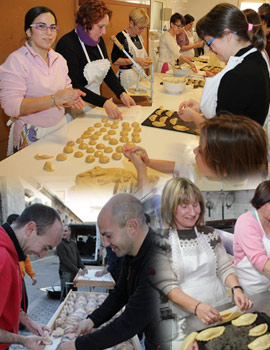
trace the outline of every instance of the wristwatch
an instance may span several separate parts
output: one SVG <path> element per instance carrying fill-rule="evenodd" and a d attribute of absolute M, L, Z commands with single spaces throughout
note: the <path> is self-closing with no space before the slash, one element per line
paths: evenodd
<path fill-rule="evenodd" d="M 234 294 L 234 290 L 237 289 L 241 289 L 242 291 L 243 292 L 244 292 L 243 288 L 239 285 L 235 285 L 237 286 L 233 286 L 231 289 L 233 296 Z"/>

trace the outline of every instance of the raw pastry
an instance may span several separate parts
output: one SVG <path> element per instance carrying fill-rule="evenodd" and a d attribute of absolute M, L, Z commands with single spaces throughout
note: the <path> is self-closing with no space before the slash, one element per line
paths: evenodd
<path fill-rule="evenodd" d="M 63 150 L 65 154 L 66 153 L 69 154 L 69 153 L 73 153 L 73 151 L 74 151 L 72 147 L 66 146 L 65 146 Z"/>
<path fill-rule="evenodd" d="M 220 311 L 221 318 L 222 316 L 222 321 L 220 322 L 227 322 L 232 320 L 242 315 L 241 314 L 239 311 L 231 311 L 225 310 L 221 312 Z"/>
<path fill-rule="evenodd" d="M 260 324 L 256 326 L 249 330 L 249 336 L 252 336 L 257 337 L 262 335 L 267 332 L 268 328 L 268 327 L 267 323 L 262 323 L 264 324 Z"/>
<path fill-rule="evenodd" d="M 136 143 L 140 143 L 141 142 L 141 138 L 138 136 L 136 136 L 132 138 L 132 142 Z"/>
<path fill-rule="evenodd" d="M 187 350 L 189 345 L 195 340 L 197 335 L 198 335 L 198 332 L 193 332 L 191 333 L 186 337 L 181 345 L 181 350 Z"/>
<path fill-rule="evenodd" d="M 107 130 L 107 128 L 103 127 L 101 129 L 100 127 L 100 132 L 106 132 Z"/>
<path fill-rule="evenodd" d="M 162 117 L 158 120 L 162 123 L 166 123 L 166 122 L 168 118 L 169 117 L 164 116 Z"/>
<path fill-rule="evenodd" d="M 53 158 L 53 156 L 45 155 L 39 155 L 38 152 L 35 156 L 35 159 L 40 160 L 48 159 Z"/>
<path fill-rule="evenodd" d="M 140 133 L 138 132 L 134 132 L 130 135 L 133 137 L 139 137 L 140 135 Z"/>
<path fill-rule="evenodd" d="M 104 152 L 107 153 L 112 153 L 113 152 L 113 148 L 109 146 L 107 147 L 105 147 Z M 118 145 L 118 147 L 119 147 L 119 146 Z"/>
<path fill-rule="evenodd" d="M 78 143 L 78 144 L 83 142 L 85 141 L 81 138 L 77 138 L 76 143 Z"/>
<path fill-rule="evenodd" d="M 112 124 L 111 127 L 111 129 L 117 129 L 118 128 L 118 124 Z"/>
<path fill-rule="evenodd" d="M 103 163 L 108 163 L 110 160 L 111 159 L 107 156 L 102 156 L 99 158 L 99 162 L 105 164 Z"/>
<path fill-rule="evenodd" d="M 169 121 L 172 125 L 176 125 L 177 124 L 178 118 L 176 117 L 169 120 Z"/>
<path fill-rule="evenodd" d="M 100 131 L 96 131 L 94 134 L 94 135 L 101 136 L 102 134 L 102 132 Z"/>
<path fill-rule="evenodd" d="M 118 140 L 114 138 L 111 138 L 109 142 L 110 145 L 114 145 L 118 144 Z"/>
<path fill-rule="evenodd" d="M 97 144 L 97 141 L 93 140 L 90 140 L 88 144 L 92 146 Z"/>
<path fill-rule="evenodd" d="M 86 153 L 94 153 L 95 152 L 95 148 L 93 147 L 88 147 L 86 151 Z"/>
<path fill-rule="evenodd" d="M 132 122 L 131 126 L 134 127 L 139 126 L 139 123 L 137 122 Z"/>
<path fill-rule="evenodd" d="M 54 343 L 53 342 L 50 337 L 48 331 L 44 331 L 44 337 L 47 339 L 42 342 L 46 345 L 50 345 Z"/>
<path fill-rule="evenodd" d="M 57 161 L 63 161 L 67 159 L 67 155 L 62 153 L 61 153 L 57 155 L 56 158 Z"/>
<path fill-rule="evenodd" d="M 114 130 L 109 130 L 108 133 L 108 135 L 115 135 L 116 133 L 116 131 Z"/>
<path fill-rule="evenodd" d="M 91 140 L 98 140 L 99 139 L 99 135 L 95 134 L 91 136 Z"/>
<path fill-rule="evenodd" d="M 83 152 L 79 151 L 78 151 L 74 153 L 74 157 L 79 158 L 83 157 Z"/>
<path fill-rule="evenodd" d="M 46 161 L 43 167 L 44 170 L 48 172 L 53 172 L 54 170 L 52 167 L 52 163 L 50 161 Z"/>
<path fill-rule="evenodd" d="M 100 120 L 104 123 L 108 122 L 108 118 L 104 117 Z"/>
<path fill-rule="evenodd" d="M 95 161 L 95 157 L 93 155 L 89 155 L 85 158 L 85 162 L 87 163 L 91 163 Z"/>
<path fill-rule="evenodd" d="M 158 115 L 160 115 L 164 112 L 166 111 L 163 109 L 159 109 L 156 111 L 154 112 Z"/>
<path fill-rule="evenodd" d="M 131 131 L 131 127 L 129 126 L 123 126 L 122 130 L 127 131 Z"/>
<path fill-rule="evenodd" d="M 249 313 L 245 313 L 247 314 L 244 314 L 239 317 L 231 322 L 234 326 L 246 326 L 250 325 L 256 321 L 258 314 Z"/>
<path fill-rule="evenodd" d="M 155 121 L 151 124 L 157 127 L 164 127 L 167 125 L 158 121 Z"/>
<path fill-rule="evenodd" d="M 98 158 L 102 156 L 103 154 L 103 152 L 101 151 L 96 151 L 94 154 L 94 156 Z"/>
<path fill-rule="evenodd" d="M 218 327 L 214 327 L 206 329 L 202 331 L 196 336 L 196 340 L 203 341 L 208 341 L 212 339 L 216 338 L 220 336 L 224 333 L 225 329 L 225 327 L 224 326 L 220 326 Z"/>
<path fill-rule="evenodd" d="M 82 134 L 81 137 L 81 138 L 86 139 L 90 137 L 91 136 L 91 132 L 86 132 Z"/>
<path fill-rule="evenodd" d="M 88 145 L 85 143 L 81 143 L 78 148 L 82 150 L 84 150 L 88 148 Z"/>
<path fill-rule="evenodd" d="M 159 115 L 153 114 L 155 115 L 151 115 L 149 118 L 150 121 L 154 122 L 158 116 Z"/>
<path fill-rule="evenodd" d="M 127 141 L 126 146 L 131 147 L 135 146 L 134 142 L 128 142 Z"/>
<path fill-rule="evenodd" d="M 128 131 L 123 130 L 120 132 L 120 136 L 128 136 Z"/>
<path fill-rule="evenodd" d="M 128 137 L 126 136 L 121 136 L 119 140 L 121 140 L 119 141 L 125 143 L 129 141 Z"/>
<path fill-rule="evenodd" d="M 64 332 L 63 328 L 59 327 L 57 327 L 52 334 L 53 337 L 56 338 L 61 337 L 64 333 Z"/>
<path fill-rule="evenodd" d="M 103 126 L 102 125 L 101 123 L 95 123 L 94 126 L 95 128 L 99 128 Z"/>
<path fill-rule="evenodd" d="M 128 122 L 122 122 L 122 127 L 129 126 L 130 126 L 130 123 Z"/>
<path fill-rule="evenodd" d="M 270 346 L 270 334 L 267 334 L 255 339 L 254 341 L 249 344 L 248 345 L 248 349 L 255 350 L 265 350 L 269 348 Z"/>
<path fill-rule="evenodd" d="M 122 146 L 120 145 L 116 147 L 116 152 L 121 153 L 122 153 Z"/>
<path fill-rule="evenodd" d="M 111 125 L 111 123 L 107 122 L 103 125 L 106 127 L 110 127 Z"/>
<path fill-rule="evenodd" d="M 113 119 L 113 124 L 119 124 L 119 120 L 115 119 L 114 121 Z"/>
<path fill-rule="evenodd" d="M 137 132 L 141 132 L 141 128 L 142 127 L 138 126 L 134 128 L 134 131 Z"/>
<path fill-rule="evenodd" d="M 105 148 L 105 145 L 101 143 L 100 143 L 96 145 L 96 149 L 99 149 L 100 150 Z"/>
<path fill-rule="evenodd" d="M 103 140 L 110 140 L 111 136 L 106 134 L 106 135 L 103 136 Z"/>
<path fill-rule="evenodd" d="M 112 154 L 112 158 L 115 160 L 120 160 L 122 158 L 122 154 L 117 152 Z"/>
<path fill-rule="evenodd" d="M 174 124 L 173 129 L 180 131 L 185 131 L 189 130 L 189 128 L 182 125 L 175 125 Z"/>
<path fill-rule="evenodd" d="M 170 110 L 169 109 L 166 113 L 167 116 L 170 117 L 174 114 L 174 111 Z"/>
<path fill-rule="evenodd" d="M 74 147 L 75 143 L 74 141 L 69 141 L 65 144 L 70 147 Z"/>

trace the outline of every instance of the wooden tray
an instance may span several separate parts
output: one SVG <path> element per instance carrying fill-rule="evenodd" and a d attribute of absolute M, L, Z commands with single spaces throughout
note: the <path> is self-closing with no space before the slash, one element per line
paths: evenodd
<path fill-rule="evenodd" d="M 153 125 L 152 121 L 149 119 L 152 115 L 157 114 L 157 112 L 161 110 L 161 109 L 156 109 L 153 113 L 146 118 L 141 124 L 142 125 L 161 129 L 165 129 L 174 131 L 179 132 L 183 132 L 185 133 L 198 135 L 199 134 L 199 130 L 195 124 L 196 123 L 190 122 L 186 122 L 181 120 L 176 112 L 173 113 L 172 116 L 168 117 L 165 123 L 165 126 L 161 127 Z M 187 127 L 189 129 L 183 131 L 174 129 L 174 125 L 169 122 L 174 118 L 177 118 L 177 121 L 176 125 L 183 126 Z M 171 111 L 162 109 L 162 112 L 156 119 L 156 121 L 160 121 L 161 116 L 162 117 L 167 116 L 166 113 Z"/>
<path fill-rule="evenodd" d="M 108 273 L 104 277 L 92 277 L 91 279 L 85 278 L 84 280 L 84 276 L 79 276 L 79 274 L 76 275 L 73 281 L 74 288 L 75 287 L 82 287 L 86 286 L 93 287 L 102 287 L 108 289 L 113 289 L 115 285 L 115 282 L 110 273 Z M 98 266 L 92 266 L 90 265 L 85 267 L 90 271 L 93 270 L 102 270 L 104 269 L 103 265 L 102 267 Z"/>

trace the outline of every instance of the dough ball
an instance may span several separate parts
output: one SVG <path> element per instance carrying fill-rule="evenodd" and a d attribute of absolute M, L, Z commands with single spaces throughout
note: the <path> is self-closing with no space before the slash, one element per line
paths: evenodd
<path fill-rule="evenodd" d="M 141 132 L 141 130 L 142 130 L 140 126 L 136 126 L 138 127 L 134 127 L 134 131 L 137 132 Z"/>
<path fill-rule="evenodd" d="M 88 145 L 85 143 L 81 143 L 78 148 L 82 150 L 84 150 L 88 148 Z"/>
<path fill-rule="evenodd" d="M 110 145 L 114 145 L 118 144 L 118 140 L 115 138 L 111 138 L 109 142 Z"/>
<path fill-rule="evenodd" d="M 100 123 L 95 123 L 94 126 L 95 128 L 99 128 L 103 125 Z"/>
<path fill-rule="evenodd" d="M 132 142 L 136 143 L 140 143 L 141 142 L 141 138 L 137 136 L 136 136 L 132 138 Z"/>
<path fill-rule="evenodd" d="M 89 133 L 83 133 L 81 136 L 81 138 L 86 139 L 90 137 L 91 135 L 90 131 Z"/>
<path fill-rule="evenodd" d="M 117 129 L 118 128 L 118 124 L 112 124 L 111 127 L 111 129 Z"/>
<path fill-rule="evenodd" d="M 104 125 L 104 127 L 110 127 L 111 125 L 111 123 L 110 122 L 106 122 Z"/>
<path fill-rule="evenodd" d="M 101 131 L 97 131 L 93 134 L 96 135 L 101 136 L 102 132 Z"/>
<path fill-rule="evenodd" d="M 61 337 L 64 333 L 64 329 L 60 327 L 58 327 L 53 331 L 52 336 L 55 338 Z"/>
<path fill-rule="evenodd" d="M 132 132 L 131 136 L 134 137 L 139 137 L 140 135 L 140 133 L 138 132 Z"/>
<path fill-rule="evenodd" d="M 103 136 L 103 140 L 110 140 L 111 136 L 106 134 L 106 135 Z"/>
<path fill-rule="evenodd" d="M 122 122 L 122 127 L 129 126 L 130 126 L 130 123 L 128 122 Z"/>
<path fill-rule="evenodd" d="M 96 151 L 94 154 L 95 157 L 98 158 L 102 156 L 103 156 L 103 152 L 101 151 Z"/>
<path fill-rule="evenodd" d="M 87 157 L 86 155 L 85 162 L 87 163 L 91 163 L 95 161 L 95 157 L 92 155 L 88 155 Z"/>
<path fill-rule="evenodd" d="M 107 128 L 103 127 L 101 129 L 100 127 L 100 132 L 102 132 L 102 133 L 107 131 Z"/>
<path fill-rule="evenodd" d="M 74 157 L 78 158 L 82 158 L 83 156 L 83 152 L 79 151 L 78 151 L 74 153 Z"/>
<path fill-rule="evenodd" d="M 108 135 L 115 135 L 116 133 L 116 131 L 114 130 L 109 130 L 108 133 Z"/>
<path fill-rule="evenodd" d="M 139 123 L 137 122 L 132 122 L 131 126 L 134 127 L 138 127 L 139 125 Z"/>
<path fill-rule="evenodd" d="M 95 148 L 93 147 L 88 147 L 86 151 L 86 153 L 94 153 L 95 152 Z"/>
<path fill-rule="evenodd" d="M 122 130 L 120 133 L 121 136 L 128 136 L 128 131 Z"/>
<path fill-rule="evenodd" d="M 120 160 L 122 158 L 122 154 L 117 152 L 112 154 L 112 159 L 116 160 Z"/>
<path fill-rule="evenodd" d="M 108 122 L 108 118 L 104 117 L 100 120 L 104 123 Z"/>
<path fill-rule="evenodd" d="M 116 120 L 113 120 L 113 124 L 119 124 L 119 120 L 118 119 L 114 119 Z"/>
<path fill-rule="evenodd" d="M 116 152 L 121 153 L 122 153 L 122 146 L 120 145 L 116 147 Z"/>
<path fill-rule="evenodd" d="M 77 138 L 76 143 L 78 144 L 83 142 L 85 141 L 81 138 Z"/>
<path fill-rule="evenodd" d="M 129 141 L 128 137 L 124 136 L 121 136 L 120 138 L 120 142 L 121 142 L 125 143 Z"/>
<path fill-rule="evenodd" d="M 89 132 L 93 132 L 95 130 L 94 127 L 90 127 L 86 130 Z"/>
<path fill-rule="evenodd" d="M 104 152 L 107 153 L 112 153 L 113 152 L 113 148 L 109 146 L 107 147 L 105 147 Z"/>
<path fill-rule="evenodd" d="M 73 147 L 75 146 L 75 142 L 73 141 L 68 141 L 66 144 L 66 146 Z"/>
<path fill-rule="evenodd" d="M 69 154 L 74 152 L 73 148 L 69 146 L 65 146 L 63 150 L 65 154 L 66 153 Z"/>
<path fill-rule="evenodd" d="M 90 137 L 92 141 L 93 140 L 98 140 L 99 139 L 99 135 L 95 134 Z"/>
<path fill-rule="evenodd" d="M 97 144 L 97 141 L 93 140 L 90 140 L 88 144 L 92 146 Z"/>
<path fill-rule="evenodd" d="M 100 150 L 105 148 L 105 145 L 101 143 L 100 143 L 96 145 L 96 149 L 99 149 Z"/>
<path fill-rule="evenodd" d="M 129 147 L 131 147 L 135 146 L 134 142 L 128 142 L 125 144 Z"/>
<path fill-rule="evenodd" d="M 67 159 L 67 155 L 62 153 L 61 153 L 57 155 L 56 158 L 57 161 L 63 161 Z"/>
<path fill-rule="evenodd" d="M 99 158 L 99 162 L 103 164 L 108 163 L 110 160 L 111 159 L 107 156 L 102 156 Z"/>
<path fill-rule="evenodd" d="M 123 126 L 122 130 L 127 131 L 131 131 L 131 127 L 129 126 Z"/>

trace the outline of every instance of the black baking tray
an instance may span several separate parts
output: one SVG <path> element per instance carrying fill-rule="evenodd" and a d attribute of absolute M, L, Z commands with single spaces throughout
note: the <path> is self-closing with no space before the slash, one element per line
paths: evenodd
<path fill-rule="evenodd" d="M 221 326 L 225 326 L 225 332 L 221 336 L 211 340 L 207 342 L 198 341 L 199 350 L 243 350 L 248 349 L 247 345 L 257 338 L 255 337 L 249 336 L 248 333 L 250 329 L 260 324 L 264 323 L 268 323 L 268 330 L 265 334 L 270 333 L 270 320 L 269 316 L 262 312 L 252 312 L 259 315 L 256 320 L 252 325 L 246 326 L 237 327 L 232 325 L 230 321 L 226 323 L 220 325 L 216 325 L 216 327 Z"/>
<path fill-rule="evenodd" d="M 151 127 L 156 128 L 165 129 L 178 132 L 182 132 L 190 134 L 198 135 L 199 134 L 199 130 L 195 123 L 193 122 L 186 122 L 180 119 L 177 112 L 174 112 L 171 117 L 168 117 L 165 124 L 167 124 L 163 127 L 160 127 L 152 125 L 152 121 L 149 119 L 152 115 L 157 114 L 155 113 L 161 109 L 162 108 L 158 108 L 145 119 L 141 124 L 142 125 Z M 189 129 L 184 131 L 176 130 L 174 129 L 172 124 L 170 122 L 171 119 L 176 118 L 177 116 L 177 121 L 176 125 L 180 125 L 184 126 L 188 128 Z M 166 110 L 162 109 L 163 111 L 156 119 L 156 121 L 159 121 L 161 117 L 164 117 L 169 110 Z"/>
<path fill-rule="evenodd" d="M 220 71 L 224 68 L 216 66 L 207 65 L 199 69 L 202 71 L 210 71 L 218 69 L 220 73 Z"/>

